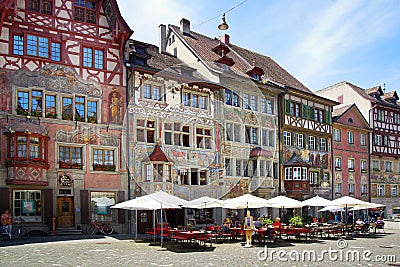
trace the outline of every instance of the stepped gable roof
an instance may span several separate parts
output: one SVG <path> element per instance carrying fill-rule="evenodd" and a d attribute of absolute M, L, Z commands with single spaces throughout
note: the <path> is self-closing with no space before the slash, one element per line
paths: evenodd
<path fill-rule="evenodd" d="M 257 67 L 261 68 L 264 72 L 266 77 L 273 82 L 275 82 L 313 94 L 313 92 L 305 86 L 285 70 L 271 58 L 235 45 L 229 44 L 230 51 L 229 56 L 235 63 L 231 68 L 232 71 L 239 75 L 250 78 L 247 73 L 253 66 L 252 61 L 257 57 Z M 178 26 L 170 25 L 171 29 L 184 40 L 198 57 L 205 62 L 215 62 L 221 57 L 212 50 L 222 42 L 219 39 L 215 38 L 214 39 L 192 31 L 188 34 L 183 34 Z"/>
<path fill-rule="evenodd" d="M 393 99 L 395 100 L 399 100 L 399 98 L 396 91 L 392 91 L 387 93 L 386 93 L 381 97 L 385 100 Z"/>
<path fill-rule="evenodd" d="M 381 86 L 377 86 L 367 89 L 365 89 L 365 92 L 370 95 L 371 94 L 376 93 L 380 95 L 384 94 L 383 93 L 382 88 L 381 90 Z"/>
<path fill-rule="evenodd" d="M 169 159 L 168 158 L 162 150 L 158 142 L 154 148 L 153 152 L 150 154 L 148 158 L 144 159 L 143 162 L 174 162 Z"/>

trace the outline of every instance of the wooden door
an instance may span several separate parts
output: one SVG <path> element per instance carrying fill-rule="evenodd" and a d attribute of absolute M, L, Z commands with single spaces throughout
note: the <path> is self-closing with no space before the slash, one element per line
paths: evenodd
<path fill-rule="evenodd" d="M 58 227 L 73 227 L 74 225 L 74 206 L 73 197 L 58 197 L 57 200 L 57 223 Z"/>

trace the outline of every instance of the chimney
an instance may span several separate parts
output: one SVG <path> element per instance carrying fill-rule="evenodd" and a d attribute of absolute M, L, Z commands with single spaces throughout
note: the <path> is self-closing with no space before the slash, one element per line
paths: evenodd
<path fill-rule="evenodd" d="M 220 41 L 226 45 L 230 45 L 230 36 L 228 34 L 224 34 L 220 37 Z"/>
<path fill-rule="evenodd" d="M 161 54 L 166 52 L 166 26 L 162 24 L 160 24 L 159 27 L 159 53 Z"/>
<path fill-rule="evenodd" d="M 185 35 L 189 35 L 190 33 L 190 21 L 184 18 L 182 18 L 180 22 L 180 28 L 181 32 Z"/>

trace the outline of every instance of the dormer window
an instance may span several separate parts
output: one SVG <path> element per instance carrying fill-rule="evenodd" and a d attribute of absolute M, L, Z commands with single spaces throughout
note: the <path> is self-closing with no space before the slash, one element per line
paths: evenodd
<path fill-rule="evenodd" d="M 260 80 L 260 76 L 258 74 L 254 73 L 252 74 L 252 78 L 258 81 Z"/>
<path fill-rule="evenodd" d="M 146 48 L 139 46 L 135 46 L 135 49 L 137 53 L 142 54 L 146 54 Z"/>

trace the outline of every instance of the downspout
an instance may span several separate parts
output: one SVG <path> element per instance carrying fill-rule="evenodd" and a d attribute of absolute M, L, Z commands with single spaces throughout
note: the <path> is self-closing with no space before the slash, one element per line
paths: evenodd
<path fill-rule="evenodd" d="M 278 94 L 278 123 L 277 121 L 278 127 L 278 150 L 279 148 L 278 175 L 279 182 L 278 185 L 278 195 L 283 192 L 282 191 L 282 183 L 283 177 L 281 177 L 281 175 L 283 167 L 283 147 L 282 140 L 281 136 L 282 136 L 281 132 L 282 128 L 282 117 L 284 113 L 284 97 L 287 93 L 288 89 L 285 85 L 284 91 Z"/>

